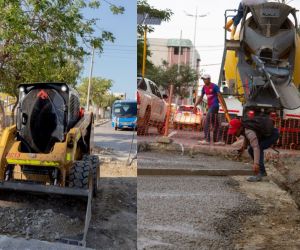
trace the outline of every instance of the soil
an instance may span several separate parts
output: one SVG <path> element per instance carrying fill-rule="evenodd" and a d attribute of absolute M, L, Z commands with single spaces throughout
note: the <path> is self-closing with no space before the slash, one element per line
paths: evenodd
<path fill-rule="evenodd" d="M 136 214 L 137 210 L 136 189 L 137 189 L 136 178 L 103 178 L 101 181 L 101 189 L 99 197 L 97 197 L 93 207 L 93 215 L 89 231 L 87 242 L 88 242 L 87 246 L 96 249 L 136 249 L 137 233 L 137 218 Z"/>
<path fill-rule="evenodd" d="M 241 218 L 243 222 L 238 232 L 234 237 L 235 249 L 296 249 L 300 249 L 300 212 L 296 204 L 289 194 L 281 189 L 271 181 L 266 180 L 259 183 L 250 183 L 245 181 L 243 177 L 234 177 L 234 179 L 238 181 L 239 185 L 238 189 L 247 195 L 251 200 L 256 202 L 260 206 L 260 210 L 255 214 Z"/>
<path fill-rule="evenodd" d="M 138 161 L 134 160 L 131 165 L 127 164 L 127 161 L 102 161 L 101 164 L 101 174 L 100 172 L 101 177 L 137 177 L 137 162 Z"/>

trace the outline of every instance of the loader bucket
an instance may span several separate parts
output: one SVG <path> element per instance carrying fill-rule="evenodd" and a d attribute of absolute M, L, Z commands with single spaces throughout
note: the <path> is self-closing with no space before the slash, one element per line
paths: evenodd
<path fill-rule="evenodd" d="M 91 175 L 89 177 L 89 189 L 72 188 L 68 187 L 62 187 L 50 185 L 33 184 L 24 182 L 2 181 L 0 183 L 0 190 L 5 190 L 21 192 L 30 193 L 35 193 L 51 195 L 56 195 L 72 197 L 86 199 L 87 206 L 86 207 L 85 219 L 84 228 L 82 234 L 82 239 L 78 240 L 69 238 L 63 238 L 59 239 L 60 242 L 69 244 L 74 245 L 82 246 L 86 247 L 86 239 L 89 226 L 91 218 L 91 204 L 93 193 L 93 179 Z"/>

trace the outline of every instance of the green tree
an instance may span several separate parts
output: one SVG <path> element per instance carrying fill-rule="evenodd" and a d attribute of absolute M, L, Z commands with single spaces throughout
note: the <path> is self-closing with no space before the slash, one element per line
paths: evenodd
<path fill-rule="evenodd" d="M 161 19 L 163 21 L 169 21 L 173 13 L 170 9 L 161 10 L 157 9 L 152 6 L 149 5 L 146 0 L 138 0 L 137 3 L 137 13 L 143 15 L 147 15 Z M 144 42 L 143 38 L 145 29 L 145 25 L 139 24 L 137 26 L 138 41 L 137 39 L 137 72 L 141 72 L 142 70 L 142 66 L 143 52 Z M 146 57 L 146 67 L 148 71 L 153 65 Z M 150 26 L 147 26 L 147 32 L 151 33 L 152 32 L 154 31 L 154 27 Z M 147 56 L 151 55 L 150 51 L 147 48 Z"/>
<path fill-rule="evenodd" d="M 90 100 L 90 105 L 94 106 L 96 110 L 96 119 L 98 119 L 99 109 L 103 110 L 112 105 L 113 99 L 109 93 L 108 92 L 111 87 L 112 87 L 113 83 L 114 82 L 110 79 L 106 79 L 99 77 L 94 77 L 91 79 Z M 87 93 L 89 81 L 89 78 L 83 78 L 81 83 L 77 88 L 80 95 L 81 106 L 82 104 L 84 107 L 87 101 Z"/>
<path fill-rule="evenodd" d="M 80 0 L 41 0 L 37 1 L 27 0 L 0 0 L 0 90 L 13 96 L 17 97 L 17 85 L 25 82 L 39 82 L 62 81 L 70 83 L 74 85 L 79 76 L 84 56 L 89 54 L 92 46 L 101 53 L 104 41 L 114 41 L 114 37 L 112 33 L 108 31 L 97 32 L 95 28 L 100 19 L 85 17 L 82 14 L 82 10 L 88 8 L 95 9 L 99 8 L 102 1 L 92 0 L 88 1 Z M 118 14 L 123 12 L 125 8 L 116 6 L 106 1 L 109 5 L 110 9 L 113 13 Z"/>
<path fill-rule="evenodd" d="M 198 79 L 197 72 L 188 65 L 181 65 L 178 72 L 178 65 L 172 65 L 170 68 L 165 60 L 161 66 L 155 66 L 147 72 L 146 77 L 152 80 L 159 86 L 165 90 L 169 90 L 170 84 L 174 84 L 174 94 L 180 97 L 181 99 L 189 96 L 189 87 L 196 87 L 196 83 Z"/>

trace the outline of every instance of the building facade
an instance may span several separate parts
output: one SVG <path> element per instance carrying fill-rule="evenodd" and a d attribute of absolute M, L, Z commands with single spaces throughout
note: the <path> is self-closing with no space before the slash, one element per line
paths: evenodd
<path fill-rule="evenodd" d="M 149 50 L 151 51 L 151 55 L 150 60 L 154 65 L 159 66 L 163 64 L 163 61 L 167 62 L 169 66 L 181 64 L 189 65 L 193 68 L 197 67 L 196 68 L 197 72 L 198 72 L 200 64 L 200 56 L 197 50 L 195 50 L 195 56 L 193 56 L 193 51 L 194 47 L 190 39 L 167 39 L 153 38 L 149 38 L 148 41 Z"/>
<path fill-rule="evenodd" d="M 151 57 L 148 59 L 156 66 L 161 66 L 165 61 L 169 66 L 176 65 L 188 65 L 195 70 L 199 75 L 200 61 L 201 61 L 200 56 L 198 52 L 194 47 L 192 42 L 188 39 L 169 39 L 153 38 L 149 38 L 147 42 L 148 42 L 148 47 L 151 53 Z M 177 104 L 193 104 L 193 100 L 195 100 L 195 93 L 193 96 L 193 92 L 198 92 L 196 88 L 194 91 L 192 87 L 190 87 L 189 92 L 189 98 L 186 98 L 179 100 L 178 97 L 173 101 Z"/>

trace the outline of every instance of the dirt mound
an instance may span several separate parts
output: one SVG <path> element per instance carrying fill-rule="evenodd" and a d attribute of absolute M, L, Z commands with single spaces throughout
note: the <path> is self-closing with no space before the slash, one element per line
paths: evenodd
<path fill-rule="evenodd" d="M 275 162 L 270 166 L 270 169 L 272 180 L 282 188 L 290 193 L 293 198 L 300 209 L 300 157 L 292 157 L 290 158 L 280 159 Z"/>

